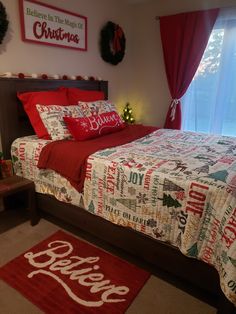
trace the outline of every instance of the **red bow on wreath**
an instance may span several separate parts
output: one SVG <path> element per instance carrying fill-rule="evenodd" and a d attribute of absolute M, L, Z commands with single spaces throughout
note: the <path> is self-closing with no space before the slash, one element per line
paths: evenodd
<path fill-rule="evenodd" d="M 122 38 L 123 34 L 123 32 L 120 26 L 118 25 L 116 25 L 116 28 L 114 33 L 113 44 L 113 49 L 115 53 L 119 52 L 121 51 L 121 47 L 120 40 Z"/>

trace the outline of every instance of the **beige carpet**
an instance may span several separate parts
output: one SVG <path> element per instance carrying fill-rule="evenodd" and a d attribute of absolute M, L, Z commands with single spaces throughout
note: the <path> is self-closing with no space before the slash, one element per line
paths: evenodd
<path fill-rule="evenodd" d="M 211 314 L 216 314 L 216 309 L 178 289 L 154 276 L 152 275 L 126 313 L 129 314 Z M 33 227 L 30 226 L 29 222 L 24 223 L 0 235 L 0 266 L 1 266 L 55 232 L 59 227 L 45 220 L 41 220 L 37 226 Z M 0 280 L 0 310 L 1 314 L 31 314 L 42 313 L 39 309 L 22 296 L 15 290 Z"/>

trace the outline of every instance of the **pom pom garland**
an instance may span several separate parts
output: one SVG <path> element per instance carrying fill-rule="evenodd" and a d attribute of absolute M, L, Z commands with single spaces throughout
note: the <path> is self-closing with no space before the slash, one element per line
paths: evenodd
<path fill-rule="evenodd" d="M 76 80 L 83 80 L 98 81 L 102 81 L 102 78 L 100 77 L 92 76 L 70 75 L 71 76 L 65 75 L 61 75 L 61 76 L 57 74 L 51 75 L 45 74 L 47 73 L 39 74 L 34 73 L 30 74 L 26 74 L 21 72 L 17 73 L 7 72 L 3 72 L 5 73 L 0 74 L 0 77 L 11 78 L 17 78 L 22 79 L 29 78 L 38 79 L 36 78 L 43 79 L 56 79 L 69 80 L 67 79 Z"/>
<path fill-rule="evenodd" d="M 21 80 L 22 79 L 26 77 L 25 76 L 23 73 L 19 73 L 18 76 Z"/>

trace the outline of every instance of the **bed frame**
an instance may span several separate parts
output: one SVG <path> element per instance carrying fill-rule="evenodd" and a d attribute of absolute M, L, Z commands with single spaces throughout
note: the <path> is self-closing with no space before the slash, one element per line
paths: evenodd
<path fill-rule="evenodd" d="M 131 229 L 115 225 L 76 206 L 61 202 L 50 196 L 37 193 L 36 198 L 36 202 L 39 212 L 45 212 L 65 222 L 73 225 L 115 246 L 120 248 L 149 263 L 155 266 L 155 268 L 167 272 L 174 278 L 178 279 L 175 284 L 178 286 L 178 281 L 187 283 L 189 288 L 188 293 L 193 292 L 192 287 L 196 287 L 201 293 L 201 298 L 213 305 L 217 307 L 217 314 L 236 314 L 236 309 L 232 303 L 228 301 L 222 292 L 219 285 L 219 276 L 217 272 L 214 268 L 203 262 L 186 257 L 177 249 L 169 245 L 148 237 Z M 73 87 L 90 90 L 102 90 L 108 98 L 108 83 L 104 81 L 47 80 L 35 79 L 0 78 L 0 134 L 3 152 L 5 158 L 10 158 L 10 146 L 14 139 L 22 136 L 34 134 L 33 130 L 27 117 L 21 105 L 16 96 L 16 92 L 47 90 L 55 89 L 60 86 Z"/>

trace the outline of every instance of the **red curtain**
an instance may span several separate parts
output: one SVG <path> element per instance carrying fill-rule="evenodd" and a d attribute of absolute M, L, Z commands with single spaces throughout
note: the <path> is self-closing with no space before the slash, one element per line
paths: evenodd
<path fill-rule="evenodd" d="M 198 67 L 205 49 L 219 11 L 219 9 L 210 9 L 212 10 L 199 11 L 179 14 L 170 16 L 160 17 L 160 30 L 167 78 L 172 100 L 167 115 L 164 128 L 181 129 L 181 107 L 180 98 L 183 96 L 191 82 Z"/>

